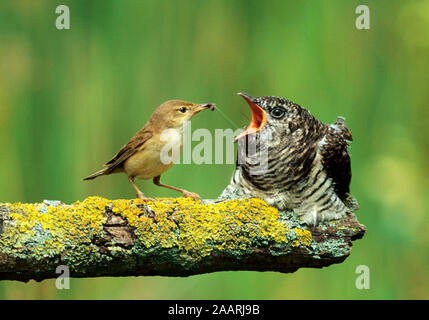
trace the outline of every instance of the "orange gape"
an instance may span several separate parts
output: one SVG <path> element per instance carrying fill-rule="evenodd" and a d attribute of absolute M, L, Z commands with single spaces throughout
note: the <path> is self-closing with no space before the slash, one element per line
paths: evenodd
<path fill-rule="evenodd" d="M 263 129 L 267 122 L 266 112 L 252 101 L 249 96 L 243 93 L 239 93 L 239 95 L 243 97 L 248 103 L 251 109 L 252 115 L 252 119 L 250 123 L 247 127 L 245 131 L 235 138 L 235 142 L 247 135 L 258 132 Z"/>

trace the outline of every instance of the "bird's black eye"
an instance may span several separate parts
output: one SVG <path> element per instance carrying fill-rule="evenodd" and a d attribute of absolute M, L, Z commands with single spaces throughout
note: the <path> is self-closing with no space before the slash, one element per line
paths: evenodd
<path fill-rule="evenodd" d="M 179 110 L 180 112 L 185 113 L 187 110 L 187 108 L 185 107 L 180 107 Z"/>
<path fill-rule="evenodd" d="M 271 110 L 271 114 L 273 117 L 278 119 L 283 117 L 285 114 L 285 109 L 281 107 L 276 107 Z"/>

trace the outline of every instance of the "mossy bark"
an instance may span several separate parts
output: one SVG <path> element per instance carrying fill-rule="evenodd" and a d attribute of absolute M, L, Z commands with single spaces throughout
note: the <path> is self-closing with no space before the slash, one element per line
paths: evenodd
<path fill-rule="evenodd" d="M 187 276 L 211 272 L 231 270 L 275 271 L 287 273 L 295 271 L 302 267 L 319 268 L 342 262 L 350 254 L 353 240 L 361 238 L 365 232 L 365 227 L 358 222 L 353 213 L 343 219 L 322 223 L 315 227 L 306 226 L 291 213 L 280 212 L 259 199 L 230 200 L 221 202 L 208 201 L 200 202 L 185 198 L 170 199 L 164 198 L 146 204 L 140 200 L 110 200 L 97 197 L 91 197 L 68 206 L 55 200 L 32 204 L 0 204 L 0 280 L 12 280 L 27 281 L 31 279 L 40 280 L 57 277 L 56 268 L 61 265 L 68 266 L 71 277 L 126 276 Z"/>

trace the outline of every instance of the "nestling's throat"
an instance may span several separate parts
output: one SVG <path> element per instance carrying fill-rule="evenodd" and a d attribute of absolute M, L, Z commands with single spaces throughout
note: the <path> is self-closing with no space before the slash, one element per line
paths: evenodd
<path fill-rule="evenodd" d="M 265 110 L 260 107 L 251 101 L 247 100 L 252 112 L 252 118 L 250 123 L 245 130 L 245 131 L 240 134 L 235 140 L 236 141 L 250 134 L 256 133 L 260 131 L 264 128 L 267 123 L 267 118 Z"/>

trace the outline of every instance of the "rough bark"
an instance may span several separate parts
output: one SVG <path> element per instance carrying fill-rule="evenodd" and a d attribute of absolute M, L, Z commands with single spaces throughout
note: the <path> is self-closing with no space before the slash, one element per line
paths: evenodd
<path fill-rule="evenodd" d="M 353 240 L 362 238 L 366 228 L 351 214 L 343 219 L 322 223 L 315 227 L 305 225 L 291 213 L 280 212 L 257 199 L 231 200 L 217 203 L 213 201 L 197 202 L 186 198 L 171 199 L 165 198 L 152 202 L 145 203 L 140 200 L 109 200 L 98 197 L 90 197 L 81 202 L 67 205 L 57 201 L 46 201 L 34 204 L 0 204 L 0 280 L 38 281 L 57 277 L 56 268 L 61 265 L 68 266 L 71 277 L 128 276 L 187 276 L 218 271 L 235 270 L 273 271 L 289 273 L 303 267 L 320 268 L 344 261 L 350 254 Z"/>

